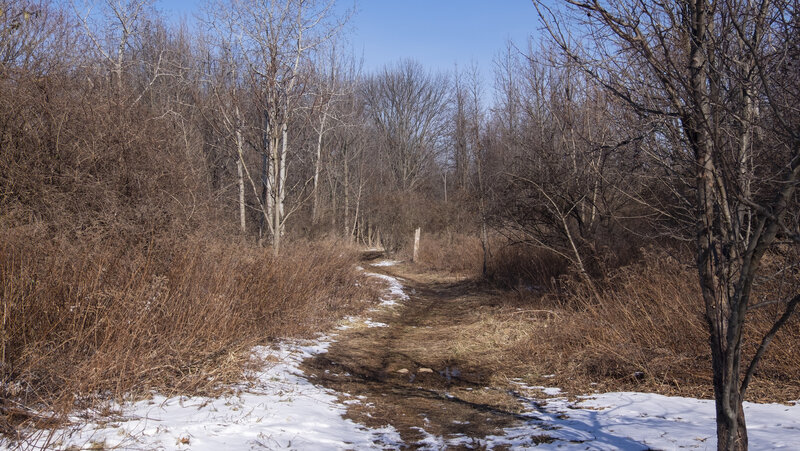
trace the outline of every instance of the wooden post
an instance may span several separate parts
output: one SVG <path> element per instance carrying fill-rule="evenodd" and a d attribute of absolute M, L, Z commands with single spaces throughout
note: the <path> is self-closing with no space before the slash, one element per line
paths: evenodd
<path fill-rule="evenodd" d="M 412 262 L 417 262 L 418 260 L 419 244 L 420 238 L 421 228 L 417 228 L 415 232 L 414 245 L 413 251 Z"/>

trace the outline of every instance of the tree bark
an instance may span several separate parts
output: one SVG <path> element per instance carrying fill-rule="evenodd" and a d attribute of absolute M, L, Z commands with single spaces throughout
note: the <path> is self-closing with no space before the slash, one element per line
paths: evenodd
<path fill-rule="evenodd" d="M 321 170 L 322 158 L 322 148 L 323 136 L 327 117 L 327 113 L 323 112 L 317 139 L 316 155 L 313 182 L 313 193 L 312 216 L 312 224 L 316 224 L 318 222 L 319 214 L 319 178 Z"/>
<path fill-rule="evenodd" d="M 240 227 L 242 234 L 246 233 L 246 221 L 245 198 L 245 189 L 243 165 L 244 164 L 240 156 L 237 160 L 237 178 L 238 190 L 239 212 Z M 237 139 L 238 155 L 242 155 L 242 146 L 241 133 L 237 129 Z"/>

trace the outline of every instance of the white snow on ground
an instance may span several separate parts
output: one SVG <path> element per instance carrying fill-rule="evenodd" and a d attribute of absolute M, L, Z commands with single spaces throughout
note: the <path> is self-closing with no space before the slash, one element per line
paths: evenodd
<path fill-rule="evenodd" d="M 334 337 L 323 336 L 316 340 L 289 340 L 279 343 L 278 348 L 256 347 L 252 351 L 256 359 L 271 362 L 263 369 L 251 375 L 251 382 L 234 387 L 235 394 L 218 398 L 198 397 L 164 397 L 156 394 L 152 399 L 112 407 L 122 414 L 112 418 L 93 415 L 94 420 L 89 422 L 77 415 L 73 419 L 76 426 L 55 432 L 51 438 L 43 431 L 22 447 L 34 449 L 47 445 L 49 449 L 98 449 L 185 450 L 301 449 L 320 450 L 400 448 L 402 444 L 400 436 L 391 426 L 378 429 L 370 429 L 343 418 L 347 405 L 361 401 L 355 400 L 339 402 L 335 392 L 313 384 L 298 367 L 303 360 L 326 351 Z M 381 298 L 382 305 L 394 305 L 396 299 L 408 299 L 397 279 L 388 276 L 374 275 L 389 282 L 388 294 Z M 364 319 L 367 327 L 386 327 L 386 324 Z M 359 321 L 357 317 L 347 317 L 340 329 L 349 328 L 347 324 Z M 16 449 L 15 443 L 0 442 L 0 449 Z"/>
<path fill-rule="evenodd" d="M 365 272 L 365 275 L 382 279 L 388 283 L 388 297 L 385 296 L 381 298 L 381 306 L 392 306 L 397 304 L 397 301 L 409 300 L 409 296 L 404 292 L 403 287 L 398 278 L 382 274 L 373 273 L 369 272 Z M 372 263 L 371 266 L 382 267 L 391 266 L 396 264 L 399 262 L 392 260 L 383 260 L 376 263 Z"/>
<path fill-rule="evenodd" d="M 237 450 L 258 448 L 275 449 L 381 449 L 387 446 L 399 446 L 400 436 L 393 428 L 368 429 L 342 417 L 347 407 L 338 402 L 334 392 L 312 384 L 297 367 L 302 360 L 325 351 L 332 341 L 324 337 L 314 341 L 289 341 L 282 343 L 278 349 L 257 346 L 253 351 L 257 356 L 278 362 L 255 375 L 255 383 L 239 386 L 236 394 L 219 398 L 156 396 L 152 399 L 122 406 L 122 417 L 85 424 L 74 418 L 79 427 L 58 432 L 50 447 L 62 450 L 71 446 L 88 449 L 92 447 L 135 449 L 148 449 Z"/>
<path fill-rule="evenodd" d="M 388 296 L 381 297 L 381 306 L 392 306 L 397 305 L 398 301 L 408 300 L 409 296 L 404 291 L 402 285 L 397 278 L 382 274 L 365 272 L 365 275 L 382 279 L 388 283 Z"/>
<path fill-rule="evenodd" d="M 716 450 L 714 401 L 634 392 L 614 392 L 586 397 L 575 405 L 564 398 L 549 398 L 540 403 L 520 395 L 521 399 L 530 405 L 526 423 L 521 426 L 505 429 L 502 435 L 473 439 L 465 436 L 446 439 L 427 435 L 423 443 L 428 450 L 461 445 L 484 446 L 490 449 L 499 446 L 509 446 L 514 449 L 559 450 L 635 450 L 656 449 L 669 450 L 683 448 L 702 450 Z M 750 449 L 797 449 L 800 438 L 800 405 L 766 404 L 745 403 Z"/>

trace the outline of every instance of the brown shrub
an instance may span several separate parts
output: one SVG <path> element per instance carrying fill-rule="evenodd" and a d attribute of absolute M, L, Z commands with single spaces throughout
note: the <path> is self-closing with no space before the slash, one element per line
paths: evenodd
<path fill-rule="evenodd" d="M 546 381 L 582 392 L 594 389 L 650 389 L 665 393 L 711 397 L 710 355 L 707 330 L 695 270 L 662 252 L 647 251 L 642 262 L 621 268 L 610 275 L 598 299 L 579 281 L 562 279 L 566 284 L 566 294 L 560 299 L 551 294 L 531 300 L 531 306 L 553 313 L 544 317 L 538 316 L 527 344 L 519 351 L 519 355 L 538 369 L 542 374 L 555 373 L 557 378 Z M 749 399 L 780 400 L 793 399 L 800 394 L 800 369 L 796 364 L 800 357 L 797 345 L 800 341 L 800 321 L 795 320 L 778 336 L 761 365 L 750 391 Z M 752 355 L 759 340 L 780 310 L 758 309 L 751 314 L 746 334 L 746 354 Z"/>
<path fill-rule="evenodd" d="M 329 327 L 338 317 L 365 307 L 375 297 L 372 286 L 354 268 L 357 251 L 332 244 L 294 244 L 276 259 L 267 250 L 215 239 L 155 240 L 145 248 L 126 248 L 115 241 L 74 243 L 50 241 L 15 230 L 4 230 L 0 236 L 0 285 L 3 306 L 2 367 L 3 397 L 13 397 L 24 405 L 64 412 L 95 399 L 135 395 L 155 390 L 168 394 L 179 392 L 213 392 L 224 383 L 238 379 L 249 348 L 272 337 L 306 336 Z"/>
<path fill-rule="evenodd" d="M 472 235 L 454 233 L 435 235 L 422 233 L 420 241 L 419 257 L 416 263 L 421 267 L 426 269 L 473 275 L 480 275 L 482 271 L 482 260 L 483 252 L 479 238 Z M 409 258 L 411 252 L 407 250 Z"/>
<path fill-rule="evenodd" d="M 55 73 L 42 77 L 2 78 L 0 96 L 0 214 L 0 289 L 3 317 L 0 338 L 0 432 L 10 432 L 5 419 L 14 425 L 7 403 L 12 399 L 24 406 L 64 413 L 79 404 L 157 390 L 164 393 L 212 391 L 241 376 L 242 364 L 251 346 L 274 337 L 307 335 L 325 328 L 344 312 L 357 312 L 371 296 L 372 290 L 353 269 L 357 251 L 330 243 L 289 245 L 279 259 L 243 239 L 236 222 L 235 188 L 226 181 L 231 163 L 205 141 L 204 131 L 184 120 L 197 112 L 192 106 L 161 108 L 160 103 L 133 101 L 139 90 L 119 93 L 89 73 L 77 72 Z"/>
<path fill-rule="evenodd" d="M 533 288 L 539 291 L 555 289 L 558 284 L 558 279 L 568 271 L 568 265 L 563 259 L 546 250 L 523 244 L 511 244 L 504 238 L 497 236 L 490 238 L 488 258 L 486 264 L 486 280 L 493 285 L 505 289 Z M 423 232 L 421 236 L 417 266 L 423 269 L 461 274 L 474 277 L 482 277 L 483 265 L 483 250 L 480 238 L 476 235 L 457 233 L 427 234 Z M 412 253 L 411 246 L 406 246 L 399 254 L 402 258 L 410 260 Z"/>
<path fill-rule="evenodd" d="M 499 246 L 495 244 L 493 253 L 487 264 L 487 279 L 498 287 L 507 288 L 524 288 L 529 291 L 557 291 L 560 277 L 569 271 L 568 264 L 564 259 L 546 250 L 523 244 L 505 245 Z"/>

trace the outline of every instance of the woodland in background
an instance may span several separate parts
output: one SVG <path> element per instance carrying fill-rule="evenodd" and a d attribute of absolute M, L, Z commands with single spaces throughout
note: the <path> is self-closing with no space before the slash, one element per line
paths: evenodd
<path fill-rule="evenodd" d="M 538 5 L 550 38 L 498 48 L 491 88 L 474 65 L 435 74 L 413 60 L 402 60 L 369 74 L 346 49 L 347 16 L 323 0 L 209 1 L 194 25 L 169 23 L 148 0 L 121 0 L 96 3 L 0 0 L 0 284 L 3 298 L 2 393 L 6 433 L 30 417 L 22 407 L 72 407 L 109 393 L 119 397 L 131 390 L 211 390 L 209 371 L 236 378 L 236 354 L 259 340 L 320 330 L 344 310 L 366 306 L 372 287 L 354 288 L 356 245 L 380 246 L 406 256 L 415 227 L 424 230 L 419 266 L 479 276 L 531 304 L 556 312 L 559 324 L 523 354 L 585 378 L 690 394 L 712 382 L 705 298 L 737 292 L 750 237 L 775 224 L 772 239 L 765 242 L 743 306 L 744 356 L 754 356 L 765 333 L 774 342 L 763 365 L 753 370 L 756 396 L 769 398 L 769 392 L 798 394 L 800 379 L 797 354 L 800 326 L 793 312 L 799 287 L 797 171 L 800 164 L 798 2 L 730 2 L 657 8 L 647 2 L 575 3 L 561 11 Z M 708 204 L 706 229 L 698 228 L 698 142 L 717 160 L 706 188 L 725 197 Z M 705 256 L 714 262 L 709 285 L 699 286 L 697 274 Z M 698 254 L 702 233 L 713 237 L 710 252 Z M 716 26 L 695 35 L 691 17 Z M 580 36 L 594 36 L 607 46 L 584 44 Z M 701 53 L 706 63 L 690 64 Z"/>

